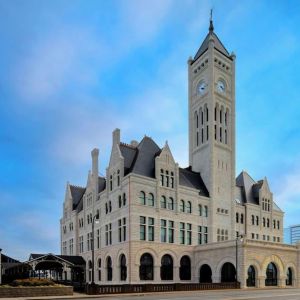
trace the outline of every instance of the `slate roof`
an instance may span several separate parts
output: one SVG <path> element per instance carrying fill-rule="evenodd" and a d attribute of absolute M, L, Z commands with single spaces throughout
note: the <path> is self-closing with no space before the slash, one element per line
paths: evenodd
<path fill-rule="evenodd" d="M 62 255 L 58 255 L 50 253 L 48 254 L 30 254 L 29 262 L 31 260 L 35 260 L 43 257 L 52 256 L 60 258 L 74 265 L 75 266 L 80 266 L 85 265 L 86 262 L 85 261 L 82 256 L 76 256 Z"/>
<path fill-rule="evenodd" d="M 141 175 L 152 178 L 155 178 L 155 159 L 162 151 L 156 143 L 149 137 L 145 136 L 139 144 L 135 147 L 131 145 L 120 143 L 120 150 L 124 158 L 125 174 L 126 175 L 129 173 L 133 173 Z M 209 194 L 201 177 L 200 173 L 193 172 L 190 168 L 182 169 L 184 168 L 179 168 L 179 183 L 180 185 L 192 188 L 199 190 L 199 193 L 204 196 L 209 197 Z"/>
<path fill-rule="evenodd" d="M 135 147 L 125 144 L 121 143 L 120 148 L 122 155 L 124 158 L 125 172 L 125 176 L 129 173 L 133 173 L 148 177 L 155 178 L 155 158 L 161 151 L 158 145 L 149 137 L 145 136 L 139 144 Z"/>
<path fill-rule="evenodd" d="M 180 185 L 197 189 L 198 191 L 199 189 L 199 194 L 205 196 L 205 197 L 209 197 L 209 193 L 201 177 L 200 173 L 194 172 L 192 171 L 190 167 L 184 169 L 183 168 L 179 168 L 179 185 Z"/>
<path fill-rule="evenodd" d="M 72 185 L 70 185 L 71 197 L 72 195 L 73 203 L 73 210 L 76 209 L 85 192 L 86 188 L 81 187 Z"/>
<path fill-rule="evenodd" d="M 261 188 L 264 182 L 263 180 L 259 180 L 257 183 L 247 172 L 243 171 L 237 176 L 236 181 L 236 189 L 235 191 L 236 201 L 241 204 L 249 203 L 253 204 L 260 205 L 259 200 L 259 191 Z M 273 199 L 273 209 L 278 211 L 282 211 L 278 206 Z"/>
<path fill-rule="evenodd" d="M 213 29 L 213 25 L 212 27 L 210 26 L 209 32 L 204 40 L 201 45 L 193 59 L 195 62 L 208 48 L 209 44 L 209 40 L 211 37 L 214 41 L 214 48 L 223 54 L 227 57 L 231 59 L 229 52 L 226 49 L 218 37 L 214 32 Z M 212 23 L 211 24 L 212 26 Z"/>

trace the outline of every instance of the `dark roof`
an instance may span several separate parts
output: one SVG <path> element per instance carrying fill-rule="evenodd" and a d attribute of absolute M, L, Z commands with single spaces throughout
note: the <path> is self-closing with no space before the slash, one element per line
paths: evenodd
<path fill-rule="evenodd" d="M 246 203 L 259 204 L 258 198 L 254 197 L 252 188 L 256 183 L 250 176 L 247 172 L 244 171 L 239 174 L 239 175 L 236 179 L 236 186 L 237 186 L 241 188 L 241 195 L 242 197 L 243 198 L 239 199 L 241 203 Z"/>
<path fill-rule="evenodd" d="M 76 209 L 86 190 L 87 189 L 82 187 L 71 185 L 70 186 L 71 194 L 73 201 L 73 210 Z"/>
<path fill-rule="evenodd" d="M 44 257 L 48 257 L 50 260 L 52 256 L 53 257 L 57 257 L 70 263 L 76 266 L 78 266 L 85 265 L 85 261 L 82 256 L 76 256 L 62 255 L 58 255 L 50 253 L 48 254 L 30 254 L 29 261 L 32 260 L 38 259 Z"/>
<path fill-rule="evenodd" d="M 264 180 L 260 180 L 257 182 L 253 179 L 251 177 L 247 172 L 243 171 L 242 171 L 236 179 L 236 189 L 235 193 L 236 197 L 236 201 L 241 204 L 250 203 L 254 204 L 259 205 L 259 191 L 262 187 L 264 183 Z M 278 211 L 282 211 L 281 210 L 277 205 L 273 199 L 273 209 Z"/>
<path fill-rule="evenodd" d="M 179 183 L 180 185 L 196 189 L 200 191 L 199 194 L 205 196 L 205 197 L 209 197 L 209 193 L 201 177 L 200 173 L 195 172 L 191 171 L 191 167 L 183 169 L 184 168 L 179 168 Z"/>
<path fill-rule="evenodd" d="M 8 256 L 4 254 L 1 254 L 1 262 L 4 263 L 19 263 L 21 262 Z"/>
<path fill-rule="evenodd" d="M 105 191 L 106 185 L 106 179 L 104 177 L 100 177 L 99 175 L 98 180 L 98 191 L 99 193 L 103 191 L 104 189 Z"/>
<path fill-rule="evenodd" d="M 211 28 L 210 28 L 209 32 L 206 37 L 202 43 L 195 56 L 194 57 L 194 61 L 195 61 L 208 49 L 210 37 L 211 38 L 214 40 L 214 48 L 223 54 L 227 57 L 231 59 L 230 56 L 229 52 L 226 49 L 218 37 L 214 32 L 213 27 Z"/>
<path fill-rule="evenodd" d="M 162 151 L 157 144 L 149 137 L 145 136 L 139 144 L 135 147 L 125 144 L 121 143 L 120 148 L 123 158 L 124 156 L 125 175 L 129 173 L 133 173 L 141 175 L 148 177 L 155 178 L 155 157 Z"/>

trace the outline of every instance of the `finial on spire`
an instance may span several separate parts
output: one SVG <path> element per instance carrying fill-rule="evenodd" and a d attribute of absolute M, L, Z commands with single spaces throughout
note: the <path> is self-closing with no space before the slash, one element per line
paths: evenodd
<path fill-rule="evenodd" d="M 213 9 L 211 9 L 210 12 L 210 21 L 209 32 L 213 32 L 214 29 L 212 17 L 213 11 Z"/>

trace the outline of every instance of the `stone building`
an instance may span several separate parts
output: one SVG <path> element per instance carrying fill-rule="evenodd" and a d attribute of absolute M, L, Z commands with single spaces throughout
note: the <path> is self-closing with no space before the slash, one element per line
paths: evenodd
<path fill-rule="evenodd" d="M 183 169 L 175 162 L 167 142 L 161 149 L 150 137 L 145 136 L 140 142 L 134 141 L 128 144 L 121 142 L 120 129 L 113 131 L 111 155 L 105 178 L 98 175 L 98 148 L 92 151 L 92 169 L 89 173 L 86 188 L 67 183 L 61 223 L 61 251 L 63 255 L 81 255 L 87 262 L 86 279 L 89 283 L 92 279 L 92 251 L 93 243 L 92 224 L 94 224 L 95 282 L 101 284 L 169 283 L 186 282 L 232 282 L 238 279 L 242 287 L 287 286 L 300 286 L 300 246 L 283 245 L 283 212 L 276 204 L 266 178 L 255 182 L 244 170 L 236 177 L 235 168 L 235 55 L 228 52 L 215 33 L 211 20 L 209 31 L 195 56 L 188 60 L 189 154 L 189 167 Z"/>

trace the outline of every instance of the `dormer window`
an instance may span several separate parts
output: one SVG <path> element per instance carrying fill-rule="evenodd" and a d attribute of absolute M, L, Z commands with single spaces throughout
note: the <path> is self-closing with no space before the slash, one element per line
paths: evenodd
<path fill-rule="evenodd" d="M 110 175 L 110 183 L 109 181 L 110 187 L 110 191 L 112 191 L 113 187 L 113 177 L 114 176 Z"/>
<path fill-rule="evenodd" d="M 118 170 L 117 173 L 117 185 L 120 186 L 120 170 Z"/>
<path fill-rule="evenodd" d="M 161 169 L 160 180 L 160 185 L 163 186 L 164 186 L 164 171 L 165 170 Z"/>

